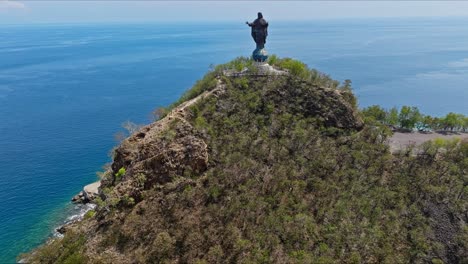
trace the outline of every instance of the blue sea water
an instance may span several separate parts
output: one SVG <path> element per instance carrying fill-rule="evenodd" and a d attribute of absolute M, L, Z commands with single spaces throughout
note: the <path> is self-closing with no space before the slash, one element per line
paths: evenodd
<path fill-rule="evenodd" d="M 38 245 L 51 235 L 54 228 L 75 210 L 68 200 L 85 185 L 97 179 L 95 173 L 110 159 L 107 154 L 116 143 L 113 136 L 127 119 L 137 123 L 149 123 L 151 111 L 157 107 L 167 105 L 174 101 L 209 69 L 209 65 L 226 62 L 238 56 L 249 56 L 254 47 L 248 28 L 244 23 L 218 23 L 61 25 L 0 25 L 0 263 L 14 262 L 17 255 Z M 434 115 L 444 115 L 451 111 L 468 115 L 468 19 L 395 19 L 339 20 L 300 22 L 283 22 L 271 21 L 267 46 L 268 51 L 280 56 L 297 58 L 339 80 L 351 79 L 361 107 L 377 104 L 387 107 L 406 105 L 418 106 L 422 112 Z"/>

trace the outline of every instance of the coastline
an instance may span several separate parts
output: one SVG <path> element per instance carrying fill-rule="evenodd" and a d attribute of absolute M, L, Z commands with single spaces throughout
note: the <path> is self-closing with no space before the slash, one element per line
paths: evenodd
<path fill-rule="evenodd" d="M 100 180 L 95 182 L 85 185 L 82 190 L 69 201 L 67 207 L 74 207 L 71 209 L 67 209 L 66 218 L 58 222 L 54 228 L 49 233 L 43 243 L 47 243 L 52 240 L 58 238 L 62 238 L 67 229 L 67 227 L 71 225 L 84 219 L 86 214 L 90 211 L 95 209 L 98 206 L 92 201 L 96 198 L 99 191 L 99 187 L 101 182 Z M 74 201 L 74 198 L 80 195 L 80 193 L 83 197 L 88 197 L 88 199 L 83 199 L 78 201 Z M 25 259 L 18 259 L 18 257 L 22 255 L 16 255 L 17 263 L 27 263 Z"/>
<path fill-rule="evenodd" d="M 63 237 L 63 235 L 66 231 L 66 227 L 69 225 L 82 220 L 86 214 L 88 212 L 95 209 L 97 205 L 93 201 L 99 194 L 99 189 L 101 184 L 101 180 L 88 184 L 84 186 L 82 191 L 81 191 L 70 200 L 74 205 L 74 210 L 72 214 L 68 216 L 64 222 L 54 229 L 53 237 Z"/>

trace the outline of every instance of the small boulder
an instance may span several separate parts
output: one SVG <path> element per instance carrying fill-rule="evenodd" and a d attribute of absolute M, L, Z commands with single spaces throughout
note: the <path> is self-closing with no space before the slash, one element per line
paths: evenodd
<path fill-rule="evenodd" d="M 73 196 L 74 197 L 70 200 L 74 203 L 83 203 L 84 194 L 83 191 L 80 191 L 77 195 Z"/>
<path fill-rule="evenodd" d="M 67 230 L 66 231 L 66 227 L 67 226 L 63 225 L 57 228 L 56 229 L 56 230 L 58 233 L 64 235 Z"/>

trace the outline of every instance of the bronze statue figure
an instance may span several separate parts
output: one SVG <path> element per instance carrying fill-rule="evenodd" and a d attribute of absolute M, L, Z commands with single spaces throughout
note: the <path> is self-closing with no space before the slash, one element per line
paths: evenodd
<path fill-rule="evenodd" d="M 252 23 L 246 22 L 247 25 L 251 27 L 251 34 L 256 44 L 256 48 L 254 51 L 252 56 L 255 61 L 260 62 L 265 62 L 268 57 L 267 54 L 266 50 L 264 48 L 268 34 L 268 23 L 263 17 L 262 13 L 258 11 L 258 18 L 253 21 Z"/>
<path fill-rule="evenodd" d="M 254 40 L 257 45 L 257 48 L 263 48 L 265 43 L 266 43 L 266 38 L 268 35 L 268 23 L 263 17 L 262 13 L 258 11 L 258 18 L 254 20 L 255 21 L 251 23 L 247 22 L 245 23 L 251 27 L 251 34 Z"/>

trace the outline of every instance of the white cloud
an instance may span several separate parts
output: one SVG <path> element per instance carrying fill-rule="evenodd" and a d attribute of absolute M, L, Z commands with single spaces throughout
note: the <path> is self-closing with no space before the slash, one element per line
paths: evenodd
<path fill-rule="evenodd" d="M 18 10 L 22 10 L 26 9 L 26 5 L 23 3 L 16 1 L 4 0 L 0 0 L 0 11 Z"/>

